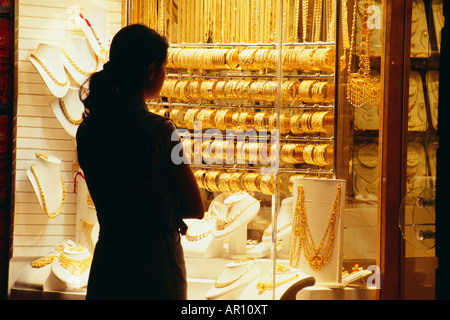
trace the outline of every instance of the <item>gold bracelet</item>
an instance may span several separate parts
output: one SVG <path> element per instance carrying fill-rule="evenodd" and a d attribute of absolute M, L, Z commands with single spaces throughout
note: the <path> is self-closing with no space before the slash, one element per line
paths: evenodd
<path fill-rule="evenodd" d="M 315 164 L 313 157 L 313 152 L 316 145 L 312 144 L 307 144 L 303 149 L 303 158 L 306 164 Z"/>

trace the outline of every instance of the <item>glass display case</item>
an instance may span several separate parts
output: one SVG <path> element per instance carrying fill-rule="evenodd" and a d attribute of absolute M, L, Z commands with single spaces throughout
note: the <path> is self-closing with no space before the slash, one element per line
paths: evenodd
<path fill-rule="evenodd" d="M 383 90 L 380 76 L 383 36 L 383 3 L 379 1 L 262 1 L 131 1 L 128 23 L 143 23 L 165 35 L 170 43 L 166 80 L 159 100 L 148 102 L 149 110 L 171 118 L 179 128 L 208 211 L 202 221 L 187 221 L 189 229 L 182 241 L 192 281 L 203 276 L 194 270 L 199 266 L 218 271 L 213 277 L 214 285 L 199 297 L 211 299 L 228 298 L 281 298 L 296 289 L 299 298 L 325 297 L 333 286 L 343 287 L 369 279 L 373 285 L 368 296 L 375 297 L 378 272 L 377 265 L 378 146 L 379 112 Z M 230 203 L 246 197 L 254 199 L 255 203 L 249 202 L 250 210 L 231 212 Z M 251 277 L 230 283 L 232 278 L 249 273 L 245 266 L 255 264 L 260 270 Z M 303 295 L 299 293 L 302 288 L 300 279 L 305 279 L 304 289 L 316 283 L 317 291 L 307 289 Z M 272 290 L 256 289 L 266 284 Z M 215 268 L 219 260 L 226 264 Z"/>

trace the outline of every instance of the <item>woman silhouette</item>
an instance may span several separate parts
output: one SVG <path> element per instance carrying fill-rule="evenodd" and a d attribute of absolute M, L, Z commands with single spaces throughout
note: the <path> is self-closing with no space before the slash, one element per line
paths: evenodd
<path fill-rule="evenodd" d="M 85 106 L 85 113 L 76 135 L 78 160 L 84 174 L 88 188 L 96 208 L 100 231 L 93 258 L 87 291 L 86 299 L 186 299 L 186 273 L 180 235 L 186 228 L 182 218 L 203 218 L 204 207 L 196 181 L 187 161 L 176 164 L 172 161 L 172 150 L 180 141 L 174 124 L 167 118 L 149 112 L 144 101 L 158 97 L 164 81 L 168 43 L 165 38 L 146 26 L 135 24 L 121 29 L 113 38 L 110 49 L 109 61 L 105 64 L 103 70 L 93 74 L 80 89 L 80 96 Z M 181 150 L 175 157 L 184 157 Z"/>

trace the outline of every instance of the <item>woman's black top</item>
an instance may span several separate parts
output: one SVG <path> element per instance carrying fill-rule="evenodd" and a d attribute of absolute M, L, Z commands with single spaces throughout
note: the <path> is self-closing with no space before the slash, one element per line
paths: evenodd
<path fill-rule="evenodd" d="M 146 104 L 140 100 L 121 98 L 114 102 L 121 105 L 120 114 L 115 107 L 106 116 L 89 118 L 81 123 L 76 135 L 78 160 L 86 180 L 87 186 L 96 208 L 100 229 L 90 273 L 86 299 L 186 299 L 186 278 L 183 252 L 181 247 L 179 230 L 185 226 L 181 219 L 176 217 L 177 198 L 172 178 L 184 163 L 174 164 L 171 157 L 172 151 L 179 142 L 179 137 L 172 122 L 167 118 L 148 112 Z"/>

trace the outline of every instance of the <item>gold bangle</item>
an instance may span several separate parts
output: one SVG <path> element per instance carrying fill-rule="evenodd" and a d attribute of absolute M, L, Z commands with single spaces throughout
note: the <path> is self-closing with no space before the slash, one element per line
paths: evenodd
<path fill-rule="evenodd" d="M 300 134 L 304 133 L 304 132 L 300 124 L 300 120 L 303 114 L 296 114 L 290 117 L 290 131 L 294 134 Z"/>
<path fill-rule="evenodd" d="M 211 172 L 207 172 L 205 178 L 205 186 L 208 191 L 213 192 L 220 192 L 220 190 L 217 183 L 217 178 L 220 177 L 221 173 L 220 171 L 209 171 Z"/>
<path fill-rule="evenodd" d="M 243 185 L 246 191 L 260 191 L 260 187 L 259 187 L 261 175 L 257 173 L 245 173 L 243 177 Z"/>
<path fill-rule="evenodd" d="M 310 164 L 315 164 L 314 160 L 313 159 L 313 152 L 316 145 L 311 144 L 307 144 L 303 149 L 303 158 L 305 162 L 305 163 Z"/>
<path fill-rule="evenodd" d="M 244 173 L 236 172 L 230 176 L 230 183 L 229 181 L 230 188 L 232 191 L 233 192 L 238 192 L 242 190 L 243 188 L 241 184 L 241 178 L 243 174 Z"/>
<path fill-rule="evenodd" d="M 270 117 L 266 112 L 259 112 L 255 114 L 254 121 L 254 125 L 256 130 L 259 131 L 268 130 Z"/>
<path fill-rule="evenodd" d="M 232 114 L 230 110 L 225 110 L 220 110 L 216 113 L 215 118 L 215 122 L 216 126 L 218 129 L 223 131 L 230 128 L 231 127 L 232 119 Z"/>

